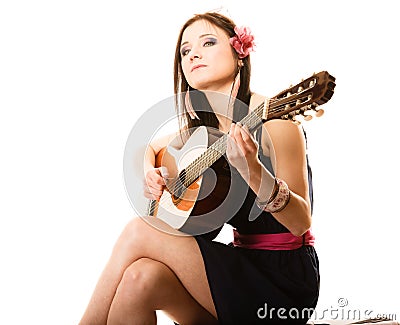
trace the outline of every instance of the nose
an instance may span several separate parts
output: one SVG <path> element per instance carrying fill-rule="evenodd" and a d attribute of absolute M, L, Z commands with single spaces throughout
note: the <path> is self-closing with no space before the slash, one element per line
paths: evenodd
<path fill-rule="evenodd" d="M 196 59 L 200 59 L 201 58 L 201 54 L 198 48 L 199 47 L 193 47 L 190 52 L 190 60 L 193 61 L 196 57 Z"/>

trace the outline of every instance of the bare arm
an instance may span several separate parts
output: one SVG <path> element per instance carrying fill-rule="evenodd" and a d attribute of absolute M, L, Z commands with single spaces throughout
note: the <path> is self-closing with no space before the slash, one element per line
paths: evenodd
<path fill-rule="evenodd" d="M 309 229 L 311 225 L 311 212 L 308 183 L 308 177 L 305 140 L 302 128 L 288 121 L 278 120 L 274 120 L 266 123 L 266 128 L 273 144 L 273 150 L 270 150 L 271 156 L 271 160 L 275 162 L 275 176 L 283 180 L 287 183 L 291 193 L 291 199 L 285 209 L 280 212 L 275 213 L 272 215 L 295 235 L 301 235 Z M 261 189 L 264 187 L 258 185 Z"/>
<path fill-rule="evenodd" d="M 293 234 L 299 236 L 306 232 L 311 226 L 311 213 L 308 189 L 307 166 L 305 148 L 305 140 L 301 128 L 288 121 L 278 120 L 266 122 L 265 126 L 269 135 L 269 143 L 265 144 L 270 148 L 271 160 L 274 162 L 275 176 L 285 181 L 291 192 L 291 198 L 288 205 L 280 212 L 273 213 L 273 216 Z M 252 189 L 262 201 L 268 200 L 273 189 L 274 178 L 271 174 L 262 164 L 257 157 L 258 145 L 245 128 L 237 125 L 231 127 L 230 133 L 233 140 L 241 151 L 236 153 L 236 162 L 232 163 L 236 167 Z M 238 162 L 242 154 L 241 163 Z"/>

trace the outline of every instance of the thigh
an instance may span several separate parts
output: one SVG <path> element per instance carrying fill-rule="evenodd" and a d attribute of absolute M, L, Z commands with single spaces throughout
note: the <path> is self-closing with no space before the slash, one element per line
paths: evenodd
<path fill-rule="evenodd" d="M 139 296 L 133 292 L 129 293 L 124 297 L 132 297 L 132 299 L 139 299 L 145 301 L 151 306 L 152 310 L 161 310 L 175 321 L 181 324 L 218 324 L 217 320 L 193 298 L 182 284 L 174 272 L 164 263 L 147 258 L 141 258 L 129 266 L 125 272 L 121 284 L 127 287 L 118 289 L 134 291 L 139 288 Z"/>
<path fill-rule="evenodd" d="M 114 257 L 124 263 L 126 268 L 131 264 L 141 258 L 148 258 L 166 265 L 174 274 L 185 289 L 193 298 L 198 303 L 217 319 L 217 316 L 206 273 L 204 262 L 198 245 L 195 239 L 190 236 L 177 236 L 158 229 L 166 229 L 165 223 L 160 220 L 156 221 L 162 223 L 159 227 L 154 227 L 154 224 L 150 225 L 141 218 L 137 217 L 132 220 L 126 227 L 122 233 L 114 249 Z"/>

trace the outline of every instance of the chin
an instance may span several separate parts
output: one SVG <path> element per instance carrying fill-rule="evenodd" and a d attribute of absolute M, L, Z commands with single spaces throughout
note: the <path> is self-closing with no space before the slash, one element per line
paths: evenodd
<path fill-rule="evenodd" d="M 208 82 L 196 80 L 197 81 L 193 81 L 189 82 L 190 87 L 195 89 L 203 91 L 209 89 L 210 85 L 210 83 Z"/>

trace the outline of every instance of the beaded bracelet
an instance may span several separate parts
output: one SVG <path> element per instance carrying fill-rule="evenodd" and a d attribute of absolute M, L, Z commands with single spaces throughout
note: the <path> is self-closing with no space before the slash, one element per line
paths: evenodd
<path fill-rule="evenodd" d="M 279 185 L 277 179 L 278 178 L 274 178 L 274 187 L 269 199 L 266 203 L 267 204 L 271 203 L 276 197 L 279 191 Z"/>
<path fill-rule="evenodd" d="M 274 187 L 268 200 L 262 201 L 261 202 L 258 196 L 256 198 L 256 202 L 257 206 L 261 209 L 265 209 L 263 208 L 269 203 L 273 201 L 277 195 L 279 191 L 279 187 L 276 177 L 274 180 Z"/>
<path fill-rule="evenodd" d="M 256 197 L 256 203 L 260 208 L 267 212 L 272 213 L 280 212 L 281 211 L 286 207 L 290 200 L 290 191 L 287 184 L 283 180 L 276 178 L 276 181 L 278 185 L 278 191 L 273 193 L 267 203 L 263 202 L 260 202 Z"/>

